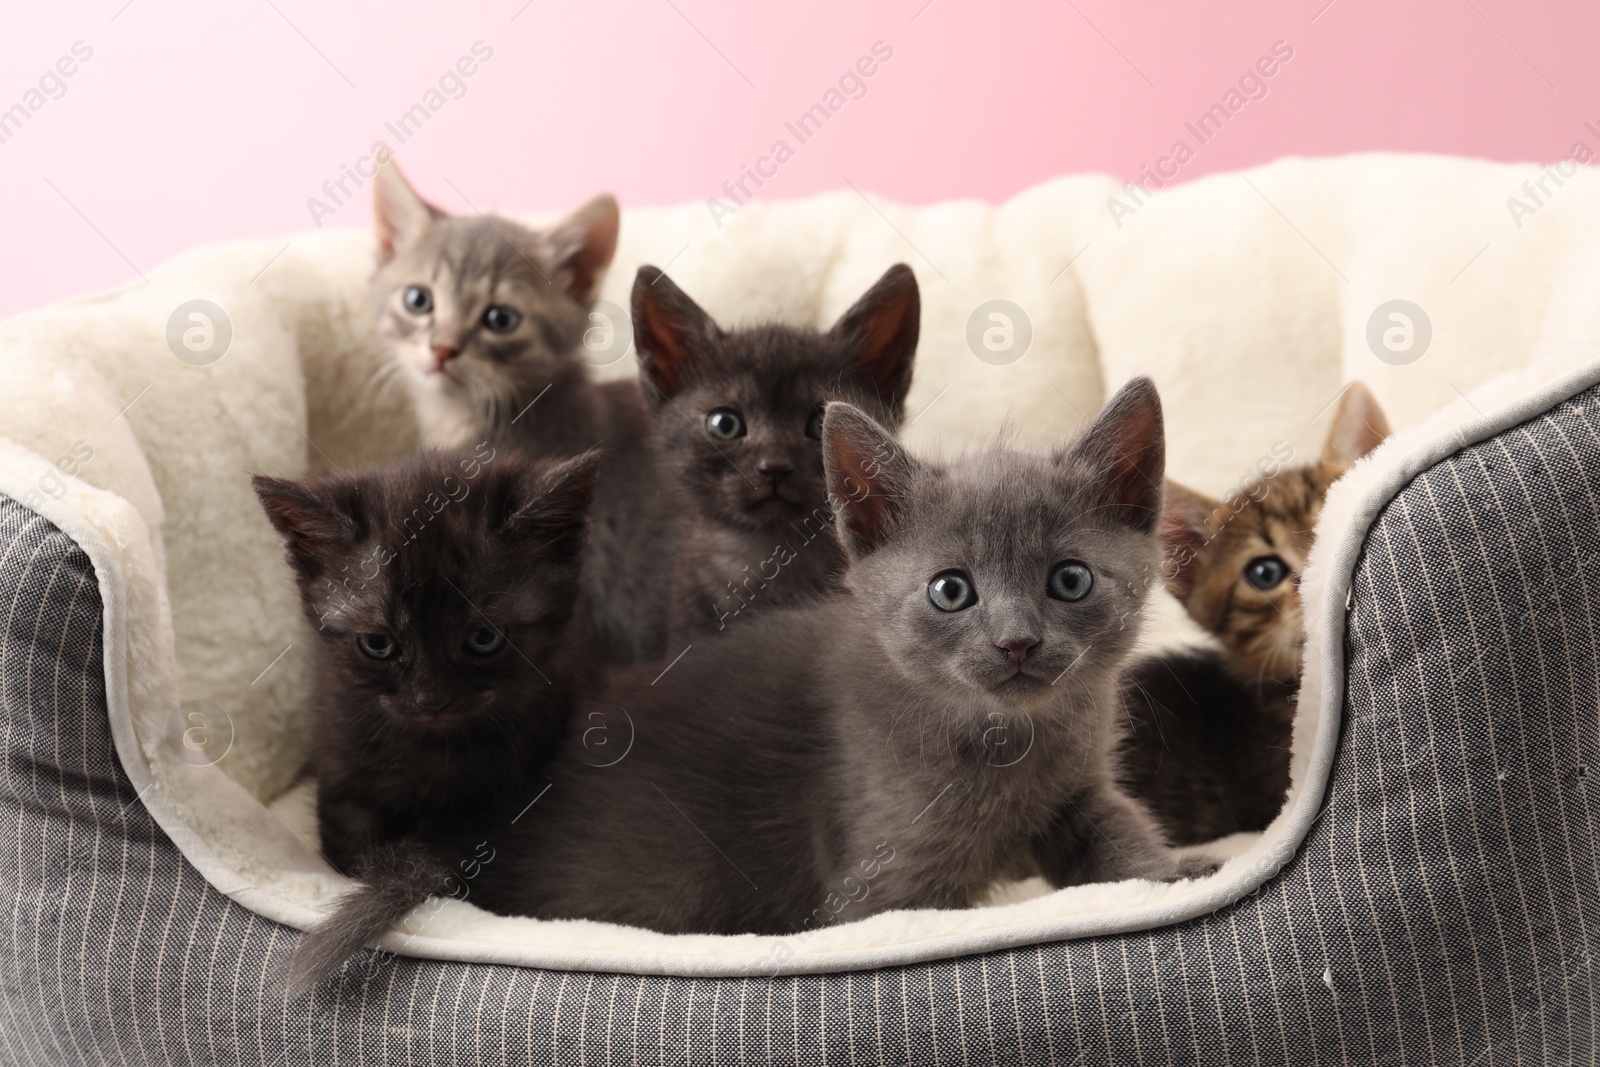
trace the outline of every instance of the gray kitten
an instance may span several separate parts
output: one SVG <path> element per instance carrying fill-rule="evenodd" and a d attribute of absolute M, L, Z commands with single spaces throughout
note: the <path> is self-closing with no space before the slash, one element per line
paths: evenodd
<path fill-rule="evenodd" d="M 453 217 L 419 198 L 392 162 L 381 165 L 375 185 L 375 217 L 380 261 L 371 286 L 380 337 L 413 396 L 424 431 L 435 443 L 462 444 L 488 439 L 546 458 L 573 456 L 598 448 L 602 458 L 585 561 L 585 627 L 604 656 L 619 663 L 656 655 L 663 651 L 667 591 L 672 544 L 670 500 L 655 472 L 650 421 L 637 381 L 594 383 L 580 352 L 600 281 L 614 254 L 620 221 L 615 199 L 602 194 L 547 229 L 533 230 L 500 216 Z"/>
<path fill-rule="evenodd" d="M 913 460 L 871 418 L 845 403 L 829 404 L 823 427 L 823 462 L 848 563 L 842 596 L 763 615 L 694 651 L 669 670 L 637 670 L 580 710 L 536 814 L 505 828 L 502 861 L 475 889 L 480 904 L 504 913 L 617 921 L 671 932 L 784 933 L 895 908 L 972 906 L 995 881 L 1038 874 L 1056 887 L 1136 877 L 1170 879 L 1208 869 L 1175 861 L 1149 815 L 1113 781 L 1118 674 L 1134 644 L 1147 591 L 1158 576 L 1164 433 L 1154 385 L 1140 378 L 1123 389 L 1075 443 L 1051 455 L 995 448 L 944 465 Z M 596 719 L 633 732 L 627 756 L 602 767 L 585 745 Z"/>
<path fill-rule="evenodd" d="M 821 439 L 823 407 L 832 400 L 849 401 L 892 429 L 899 425 L 911 379 L 920 323 L 920 296 L 914 273 L 905 264 L 891 267 L 830 329 L 823 331 L 770 324 L 725 331 L 666 275 L 651 266 L 640 269 L 632 295 L 635 341 L 655 423 L 662 473 L 681 493 L 682 536 L 673 570 L 671 616 L 676 633 L 719 632 L 756 610 L 796 603 L 836 589 L 845 557 L 830 529 L 834 518 L 826 496 Z"/>

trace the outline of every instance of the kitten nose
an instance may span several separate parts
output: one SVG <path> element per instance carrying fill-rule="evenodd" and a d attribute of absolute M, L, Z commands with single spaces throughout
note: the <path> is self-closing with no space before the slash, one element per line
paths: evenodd
<path fill-rule="evenodd" d="M 416 703 L 416 711 L 425 718 L 443 716 L 455 702 L 455 696 L 432 693 L 422 693 L 417 696 Z"/>
<path fill-rule="evenodd" d="M 781 460 L 773 459 L 763 459 L 758 465 L 757 469 L 760 474 L 775 484 L 781 481 L 793 472 L 793 465 Z"/>
<path fill-rule="evenodd" d="M 441 368 L 450 360 L 454 358 L 458 355 L 458 350 L 454 347 L 443 345 L 435 345 L 431 348 L 436 361 L 436 365 Z"/>
<path fill-rule="evenodd" d="M 1023 664 L 1029 651 L 1039 644 L 1039 639 L 1031 637 L 1013 637 L 996 642 L 997 647 L 1006 652 L 1011 662 L 1019 666 Z"/>

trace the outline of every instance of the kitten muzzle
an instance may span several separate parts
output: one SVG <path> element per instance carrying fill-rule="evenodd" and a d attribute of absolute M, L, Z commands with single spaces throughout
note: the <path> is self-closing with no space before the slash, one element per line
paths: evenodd
<path fill-rule="evenodd" d="M 1017 664 L 1011 664 L 992 686 L 998 691 L 1007 691 L 1013 689 L 1029 689 L 1036 685 L 1049 685 L 1050 679 L 1030 668 Z"/>
<path fill-rule="evenodd" d="M 745 510 L 761 517 L 777 516 L 806 510 L 806 503 L 800 491 L 785 481 L 762 480 L 767 484 L 757 483 L 759 494 L 746 494 Z"/>
<path fill-rule="evenodd" d="M 480 709 L 478 701 L 462 702 L 454 694 L 448 698 L 411 701 L 392 709 L 392 714 L 412 727 L 428 730 L 442 730 L 455 728 L 475 717 Z"/>

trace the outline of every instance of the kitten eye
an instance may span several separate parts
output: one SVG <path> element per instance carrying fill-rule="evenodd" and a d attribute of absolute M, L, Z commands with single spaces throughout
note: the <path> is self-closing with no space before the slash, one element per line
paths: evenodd
<path fill-rule="evenodd" d="M 1260 591 L 1269 591 L 1283 582 L 1288 575 L 1288 567 L 1278 556 L 1263 556 L 1252 560 L 1244 567 L 1244 577 L 1251 586 Z"/>
<path fill-rule="evenodd" d="M 492 332 L 501 333 L 506 333 L 514 330 L 521 320 L 521 314 L 515 309 L 502 305 L 493 305 L 486 310 L 482 318 L 483 325 Z"/>
<path fill-rule="evenodd" d="M 976 591 L 969 577 L 960 571 L 949 571 L 935 577 L 928 585 L 928 595 L 933 605 L 941 611 L 951 613 L 961 611 L 975 604 L 977 600 Z"/>
<path fill-rule="evenodd" d="M 1093 575 L 1088 566 L 1076 561 L 1068 561 L 1057 565 L 1050 575 L 1047 590 L 1051 598 L 1067 602 L 1075 602 L 1084 599 L 1093 588 Z"/>
<path fill-rule="evenodd" d="M 812 413 L 806 425 L 805 432 L 807 437 L 816 440 L 820 440 L 822 436 L 823 412 L 820 408 Z"/>
<path fill-rule="evenodd" d="M 477 655 L 484 656 L 490 655 L 500 650 L 506 642 L 506 638 L 500 631 L 487 627 L 476 630 L 469 634 L 464 643 L 466 650 Z"/>
<path fill-rule="evenodd" d="M 743 419 L 736 411 L 730 408 L 718 408 L 709 413 L 705 422 L 706 433 L 714 440 L 728 441 L 745 435 L 746 429 Z"/>
<path fill-rule="evenodd" d="M 427 287 L 413 285 L 407 288 L 403 295 L 403 303 L 407 310 L 415 314 L 427 314 L 433 310 L 433 299 L 430 291 Z"/>
<path fill-rule="evenodd" d="M 392 658 L 398 651 L 397 645 L 392 638 L 385 634 L 375 633 L 358 635 L 357 642 L 360 651 L 370 658 L 377 660 L 384 660 Z"/>

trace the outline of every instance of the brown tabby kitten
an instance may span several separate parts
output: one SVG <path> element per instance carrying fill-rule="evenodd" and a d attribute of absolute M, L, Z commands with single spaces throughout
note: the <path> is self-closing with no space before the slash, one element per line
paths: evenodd
<path fill-rule="evenodd" d="M 599 195 L 570 216 L 537 232 L 500 216 L 452 217 L 418 197 L 392 162 L 381 165 L 375 185 L 375 217 L 380 260 L 372 285 L 380 341 L 392 352 L 394 369 L 407 383 L 427 437 L 443 444 L 488 438 L 543 457 L 573 456 L 598 447 L 602 455 L 586 560 L 585 628 L 606 657 L 619 663 L 656 655 L 663 649 L 671 545 L 670 501 L 653 469 L 650 420 L 637 382 L 594 383 L 581 348 L 601 279 L 614 253 L 620 222 L 616 201 Z"/>
<path fill-rule="evenodd" d="M 1186 650 L 1148 658 L 1132 666 L 1125 679 L 1123 698 L 1131 729 L 1124 750 L 1124 784 L 1149 804 L 1176 844 L 1195 844 L 1243 831 L 1260 831 L 1276 816 L 1288 787 L 1290 746 L 1304 639 L 1299 584 L 1328 487 L 1390 434 L 1388 423 L 1371 392 L 1358 381 L 1345 390 L 1318 463 L 1293 467 L 1267 465 L 1254 485 L 1222 502 L 1168 481 L 1163 528 L 1166 585 L 1195 621 L 1218 639 L 1222 651 Z"/>
<path fill-rule="evenodd" d="M 829 400 L 849 401 L 892 430 L 899 425 L 911 380 L 920 320 L 920 293 L 910 267 L 895 264 L 827 332 L 772 324 L 725 331 L 659 269 L 641 268 L 632 294 L 635 340 L 661 452 L 661 472 L 681 493 L 682 536 L 672 576 L 672 613 L 674 633 L 719 632 L 757 610 L 796 603 L 836 589 L 845 558 L 834 535 L 823 466 L 822 412 Z"/>

